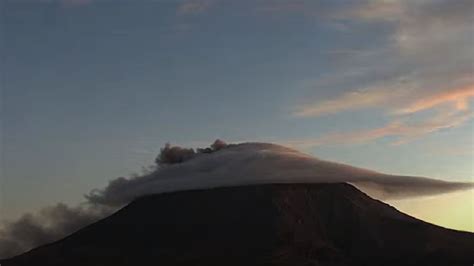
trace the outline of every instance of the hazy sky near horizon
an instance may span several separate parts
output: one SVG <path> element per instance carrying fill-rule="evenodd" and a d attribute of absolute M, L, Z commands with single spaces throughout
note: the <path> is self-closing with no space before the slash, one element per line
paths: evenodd
<path fill-rule="evenodd" d="M 141 166 L 151 165 L 159 149 L 167 142 L 188 146 L 206 146 L 217 137 L 227 141 L 267 141 L 292 146 L 321 158 L 338 161 L 387 173 L 425 176 L 446 180 L 473 181 L 474 19 L 474 2 L 468 0 L 438 1 L 307 1 L 153 0 L 127 1 L 75 0 L 5 0 L 1 2 L 0 37 L 2 93 L 1 98 L 1 218 L 12 217 L 61 201 L 68 203 L 80 202 L 84 193 L 105 185 L 108 180 L 140 171 Z"/>

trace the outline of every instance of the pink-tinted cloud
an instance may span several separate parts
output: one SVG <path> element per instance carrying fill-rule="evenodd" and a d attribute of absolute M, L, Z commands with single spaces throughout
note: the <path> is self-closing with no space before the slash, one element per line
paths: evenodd
<path fill-rule="evenodd" d="M 427 134 L 436 132 L 445 129 L 453 128 L 461 126 L 470 119 L 474 117 L 474 113 L 470 111 L 460 113 L 454 112 L 446 114 L 441 113 L 429 119 L 418 122 L 413 122 L 401 120 L 397 120 L 389 123 L 381 127 L 371 129 L 346 132 L 335 132 L 329 133 L 317 138 L 312 139 L 290 140 L 283 143 L 289 146 L 303 148 L 308 148 L 325 145 L 349 145 L 362 144 L 386 137 L 393 137 L 397 139 L 391 144 L 396 145 L 403 144 L 414 140 Z"/>
<path fill-rule="evenodd" d="M 313 146 L 328 144 L 350 144 L 363 143 L 386 137 L 396 138 L 395 144 L 401 144 L 431 133 L 464 125 L 473 117 L 470 105 L 474 96 L 474 81 L 472 77 L 472 40 L 474 16 L 472 16 L 473 2 L 469 0 L 449 1 L 414 1 L 408 0 L 386 1 L 368 0 L 346 6 L 333 12 L 329 17 L 337 21 L 347 21 L 368 24 L 384 23 L 392 27 L 387 39 L 387 45 L 379 47 L 380 51 L 363 57 L 354 55 L 350 49 L 335 53 L 344 64 L 341 64 L 342 73 L 335 71 L 333 79 L 328 81 L 320 77 L 312 83 L 315 90 L 323 90 L 333 88 L 347 89 L 347 84 L 357 84 L 361 76 L 371 79 L 363 89 L 356 88 L 331 98 L 320 99 L 297 106 L 293 114 L 298 117 L 316 117 L 371 108 L 376 108 L 388 115 L 389 122 L 379 127 L 356 131 L 330 133 L 315 139 L 293 141 L 294 145 Z M 369 68 L 354 76 L 344 76 L 343 73 L 351 73 L 352 69 L 360 70 L 361 66 Z M 372 73 L 388 73 L 384 77 Z"/>
<path fill-rule="evenodd" d="M 314 117 L 337 113 L 345 111 L 355 110 L 386 105 L 388 103 L 409 93 L 411 89 L 407 88 L 390 86 L 386 88 L 377 88 L 377 87 L 354 91 L 347 92 L 335 98 L 327 100 L 317 101 L 314 103 L 305 105 L 298 107 L 296 112 L 294 112 L 294 116 L 305 117 Z"/>
<path fill-rule="evenodd" d="M 288 145 L 300 147 L 309 147 L 322 145 L 345 144 L 358 144 L 365 143 L 385 137 L 394 137 L 398 139 L 392 144 L 402 144 L 418 138 L 424 135 L 442 130 L 461 126 L 473 117 L 473 113 L 470 109 L 469 102 L 474 95 L 474 83 L 456 88 L 433 92 L 421 96 L 414 90 L 407 90 L 400 88 L 371 89 L 345 93 L 338 97 L 302 107 L 295 115 L 300 116 L 318 116 L 373 107 L 379 107 L 387 110 L 394 116 L 393 121 L 381 127 L 359 131 L 341 132 L 333 132 L 315 139 L 305 139 L 286 142 Z M 436 114 L 429 117 L 416 120 L 416 114 L 428 110 Z M 409 92 L 413 92 L 413 96 L 411 97 Z"/>
<path fill-rule="evenodd" d="M 409 142 L 428 134 L 442 130 L 461 126 L 474 117 L 474 112 L 469 109 L 469 99 L 474 96 L 474 84 L 462 87 L 436 93 L 414 100 L 394 112 L 395 117 L 393 121 L 381 127 L 357 131 L 341 132 L 333 132 L 314 139 L 307 139 L 287 141 L 287 145 L 299 147 L 311 147 L 323 145 L 336 145 L 340 144 L 344 145 L 359 144 L 365 143 L 386 137 L 393 137 L 397 139 L 391 144 L 398 145 Z M 367 93 L 346 93 L 337 99 L 324 102 L 311 109 L 307 114 L 318 115 L 350 110 L 384 104 L 386 108 L 391 108 L 389 99 L 393 99 L 385 89 L 378 94 L 371 91 Z M 412 116 L 406 116 L 409 114 L 415 114 L 427 110 L 432 110 L 436 114 L 426 118 L 417 120 Z"/>
<path fill-rule="evenodd" d="M 461 111 L 463 110 L 467 110 L 469 106 L 469 99 L 474 96 L 474 85 L 471 84 L 467 86 L 450 90 L 444 91 L 416 101 L 410 104 L 406 107 L 396 111 L 400 114 L 406 114 L 413 113 L 433 108 L 440 105 L 447 104 L 451 104 L 456 109 Z"/>
<path fill-rule="evenodd" d="M 452 104 L 453 107 L 459 110 L 468 110 L 470 97 L 474 97 L 474 84 L 470 84 L 459 88 L 450 89 L 439 92 L 435 92 L 423 97 L 414 94 L 411 98 L 409 93 L 416 93 L 416 91 L 409 87 L 403 87 L 403 85 L 389 85 L 386 87 L 377 87 L 347 92 L 340 95 L 332 99 L 319 101 L 313 103 L 300 106 L 294 114 L 295 116 L 306 117 L 314 117 L 347 111 L 356 110 L 374 107 L 381 107 L 395 109 L 394 113 L 399 114 L 405 114 L 414 113 L 436 107 L 445 104 Z"/>

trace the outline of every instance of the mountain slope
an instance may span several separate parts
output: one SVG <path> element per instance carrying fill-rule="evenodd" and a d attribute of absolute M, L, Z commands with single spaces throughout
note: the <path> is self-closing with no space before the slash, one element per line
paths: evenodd
<path fill-rule="evenodd" d="M 270 184 L 176 192 L 149 196 L 138 199 L 114 214 L 71 235 L 64 239 L 1 262 L 1 266 L 32 265 L 229 265 L 447 265 L 471 265 L 474 261 L 474 234 L 441 228 L 410 217 L 379 201 L 374 200 L 350 185 L 340 184 Z"/>

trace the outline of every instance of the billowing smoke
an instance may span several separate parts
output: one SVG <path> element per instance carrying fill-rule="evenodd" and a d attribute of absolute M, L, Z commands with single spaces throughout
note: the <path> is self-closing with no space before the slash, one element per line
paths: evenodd
<path fill-rule="evenodd" d="M 157 167 L 142 175 L 128 178 L 120 177 L 113 180 L 103 189 L 97 189 L 86 195 L 86 203 L 79 207 L 71 208 L 63 204 L 47 208 L 34 215 L 27 214 L 15 222 L 7 223 L 0 232 L 0 257 L 8 257 L 39 245 L 59 239 L 107 215 L 138 197 L 150 194 L 194 189 L 251 184 L 278 183 L 332 183 L 347 182 L 352 183 L 371 196 L 381 199 L 394 199 L 443 193 L 473 187 L 471 183 L 448 182 L 427 178 L 389 175 L 337 163 L 322 160 L 279 145 L 262 143 L 227 144 L 219 140 L 210 147 L 196 150 L 166 145 L 156 159 Z"/>
<path fill-rule="evenodd" d="M 177 160 L 172 164 L 167 164 L 155 171 L 137 178 L 119 178 L 111 181 L 105 189 L 94 191 L 86 196 L 90 202 L 112 206 L 121 206 L 142 195 L 193 189 L 251 184 L 274 183 L 327 183 L 348 182 L 353 184 L 373 196 L 383 199 L 393 199 L 442 193 L 472 187 L 471 183 L 451 182 L 419 177 L 390 175 L 337 163 L 322 160 L 279 145 L 260 143 L 244 143 L 236 145 L 230 145 L 226 148 L 213 153 L 203 152 L 194 154 L 190 160 Z M 187 149 L 181 149 L 184 155 L 188 154 Z"/>
<path fill-rule="evenodd" d="M 37 213 L 33 214 L 25 214 L 17 220 L 13 222 L 5 222 L 0 232 L 0 257 L 8 257 L 25 251 L 29 249 L 61 238 L 69 234 L 78 230 L 86 225 L 90 224 L 107 215 L 112 213 L 113 209 L 103 206 L 85 206 L 69 207 L 61 202 L 56 205 L 44 208 Z"/>
<path fill-rule="evenodd" d="M 45 207 L 36 213 L 29 213 L 25 214 L 15 221 L 5 221 L 0 229 L 0 258 L 7 258 L 21 253 L 33 248 L 62 238 L 100 219 L 109 215 L 128 202 L 124 201 L 119 204 L 98 199 L 93 196 L 94 190 L 91 194 L 86 196 L 86 201 L 78 206 L 74 207 L 70 207 L 63 203 L 59 203 L 54 206 Z M 209 154 L 229 146 L 221 140 L 217 140 L 209 147 L 195 150 L 167 144 L 161 150 L 155 161 L 157 166 L 151 166 L 143 170 L 143 175 L 128 178 L 122 177 L 117 178 L 111 181 L 106 189 L 111 192 L 116 188 L 122 188 L 131 180 L 138 180 L 169 165 L 182 163 L 193 158 L 193 157 L 203 153 Z M 116 193 L 120 193 L 119 189 Z"/>

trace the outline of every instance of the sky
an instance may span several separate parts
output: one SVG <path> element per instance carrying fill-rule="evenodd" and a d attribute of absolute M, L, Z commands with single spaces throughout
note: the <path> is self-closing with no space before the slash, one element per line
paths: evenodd
<path fill-rule="evenodd" d="M 73 204 L 83 201 L 83 195 L 92 189 L 105 186 L 109 180 L 139 172 L 143 166 L 152 164 L 160 148 L 167 142 L 191 147 L 206 146 L 217 138 L 230 142 L 253 141 L 273 142 L 293 147 L 320 158 L 337 161 L 386 173 L 429 177 L 452 181 L 474 181 L 473 159 L 474 45 L 474 2 L 466 0 L 438 1 L 312 1 L 146 0 L 132 1 L 70 0 L 4 0 L 0 2 L 1 100 L 1 138 L 0 219 L 10 219 L 58 202 Z"/>

